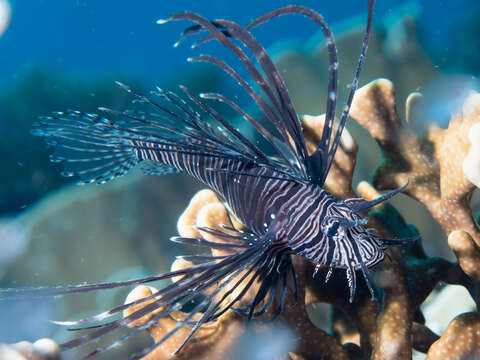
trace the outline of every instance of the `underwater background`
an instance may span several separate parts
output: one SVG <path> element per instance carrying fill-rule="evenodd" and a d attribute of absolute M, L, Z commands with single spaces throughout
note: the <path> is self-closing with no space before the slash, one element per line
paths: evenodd
<path fill-rule="evenodd" d="M 0 287 L 47 285 L 118 280 L 167 271 L 174 256 L 190 251 L 167 241 L 176 231 L 176 221 L 193 194 L 204 187 L 183 175 L 143 176 L 138 172 L 105 185 L 74 186 L 71 179 L 61 177 L 61 166 L 48 162 L 49 151 L 42 140 L 30 135 L 31 124 L 40 116 L 56 110 L 73 109 L 94 112 L 98 106 L 127 109 L 130 99 L 113 82 L 118 80 L 140 90 L 148 90 L 158 85 L 169 90 L 182 83 L 194 92 L 219 91 L 239 98 L 239 102 L 254 113 L 253 106 L 235 85 L 220 72 L 208 66 L 187 64 L 186 59 L 194 54 L 187 44 L 172 48 L 184 24 L 157 25 L 156 21 L 178 11 L 190 10 L 211 18 L 232 19 L 242 25 L 275 8 L 293 3 L 310 7 L 322 13 L 332 27 L 339 44 L 341 100 L 353 75 L 366 16 L 366 1 L 174 1 L 0 0 L 0 153 L 2 164 L 0 172 Z M 375 9 L 373 40 L 360 81 L 360 86 L 382 76 L 394 81 L 400 105 L 411 91 L 422 91 L 428 100 L 415 125 L 420 133 L 432 121 L 445 127 L 451 113 L 462 104 L 470 89 L 479 90 L 480 56 L 480 3 L 474 0 L 409 2 L 397 0 L 378 0 Z M 273 55 L 284 76 L 298 112 L 316 115 L 324 112 L 327 73 L 323 40 L 317 27 L 299 18 L 277 19 L 254 33 Z M 79 318 L 96 310 L 109 308 L 122 301 L 126 291 L 112 291 L 107 294 L 75 296 L 68 298 L 0 302 L 0 344 L 49 337 L 61 341 L 71 335 L 47 321 Z M 401 195 L 394 203 L 407 220 L 419 228 L 428 254 L 455 260 L 452 250 L 435 239 L 446 236 L 423 207 Z M 377 146 L 355 122 L 351 121 L 346 125 L 360 145 L 359 160 L 355 181 L 366 180 L 380 158 Z M 318 323 L 328 328 L 328 315 L 323 307 L 316 314 Z M 464 312 L 473 306 L 467 295 L 457 301 Z M 472 208 L 478 210 L 478 200 L 474 197 Z"/>

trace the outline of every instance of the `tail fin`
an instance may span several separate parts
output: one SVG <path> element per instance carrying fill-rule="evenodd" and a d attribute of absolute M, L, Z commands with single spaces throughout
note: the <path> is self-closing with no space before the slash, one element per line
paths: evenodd
<path fill-rule="evenodd" d="M 64 176 L 77 176 L 81 178 L 81 183 L 103 183 L 126 173 L 138 162 L 132 148 L 121 132 L 115 129 L 113 123 L 109 120 L 96 114 L 85 113 L 77 111 L 55 112 L 51 116 L 41 117 L 39 122 L 34 124 L 32 134 L 45 137 L 47 144 L 55 148 L 55 152 L 50 156 L 51 162 L 63 162 L 65 166 Z"/>

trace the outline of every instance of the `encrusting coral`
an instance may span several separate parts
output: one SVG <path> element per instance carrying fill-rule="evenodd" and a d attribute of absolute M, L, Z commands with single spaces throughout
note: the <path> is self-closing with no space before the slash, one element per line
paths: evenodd
<path fill-rule="evenodd" d="M 388 248 L 388 258 L 372 270 L 378 295 L 373 301 L 365 285 L 361 283 L 353 303 L 349 304 L 344 270 L 334 270 L 328 284 L 324 280 L 328 269 L 320 268 L 298 256 L 293 259 L 298 281 L 299 297 L 297 304 L 285 307 L 277 320 L 288 325 L 295 334 L 296 343 L 284 359 L 385 359 L 406 360 L 412 358 L 412 348 L 427 354 L 427 359 L 470 359 L 480 357 L 480 348 L 478 344 L 480 318 L 477 312 L 466 313 L 455 318 L 441 337 L 427 328 L 420 306 L 439 282 L 464 286 L 478 305 L 478 281 L 480 274 L 480 233 L 469 205 L 478 177 L 470 167 L 480 161 L 474 142 L 480 121 L 480 94 L 472 93 L 466 100 L 461 110 L 453 115 L 447 130 L 431 126 L 423 139 L 408 128 L 408 121 L 414 109 L 422 100 L 419 93 L 411 94 L 407 100 L 407 122 L 403 123 L 397 114 L 393 83 L 385 79 L 379 79 L 357 90 L 350 113 L 352 117 L 367 130 L 380 146 L 383 159 L 374 172 L 373 181 L 375 188 L 367 182 L 360 182 L 356 193 L 368 200 L 378 197 L 377 189 L 384 190 L 396 188 L 410 181 L 404 193 L 425 205 L 433 217 L 443 228 L 448 237 L 448 244 L 457 256 L 459 263 L 452 263 L 440 258 L 428 257 L 422 249 L 420 237 L 414 244 Z M 236 344 L 246 329 L 246 321 L 230 309 L 216 321 L 202 328 L 174 359 L 231 359 Z M 216 227 L 233 224 L 236 229 L 241 227 L 211 190 L 203 190 L 196 194 L 179 220 L 178 229 L 181 236 L 207 238 L 213 236 L 199 231 L 196 227 Z M 326 189 L 340 199 L 357 196 L 352 188 L 352 179 L 358 148 L 352 137 L 345 131 L 332 168 L 326 182 Z M 382 236 L 399 238 L 417 236 L 417 230 L 405 221 L 391 204 L 382 204 L 369 211 L 369 226 Z M 306 310 L 308 305 L 319 302 L 333 304 L 332 318 L 333 336 L 318 328 L 311 322 Z M 304 116 L 302 120 L 308 149 L 313 150 L 321 135 L 324 117 Z M 190 331 L 187 326 L 164 342 L 147 359 L 162 359 L 171 354 Z M 178 312 L 173 315 L 162 319 L 148 329 L 155 341 L 163 337 L 185 314 Z M 154 294 L 155 288 L 140 285 L 129 294 L 126 303 Z M 171 266 L 175 269 L 191 266 L 186 260 L 179 258 Z M 254 319 L 250 327 L 273 326 Z M 242 301 L 249 301 L 257 289 L 253 286 Z M 145 323 L 149 319 L 139 319 L 132 327 Z M 127 309 L 126 314 L 135 310 Z"/>

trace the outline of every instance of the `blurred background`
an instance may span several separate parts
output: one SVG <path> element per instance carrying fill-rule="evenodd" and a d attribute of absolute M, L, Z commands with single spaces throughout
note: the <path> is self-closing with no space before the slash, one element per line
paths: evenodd
<path fill-rule="evenodd" d="M 39 116 L 58 110 L 77 109 L 94 113 L 99 105 L 124 110 L 132 100 L 113 83 L 116 79 L 144 92 L 156 86 L 174 90 L 178 84 L 187 85 L 193 92 L 216 91 L 226 93 L 254 116 L 258 112 L 242 91 L 218 70 L 199 64 L 186 64 L 186 58 L 199 53 L 211 53 L 233 61 L 229 54 L 214 44 L 208 44 L 192 51 L 188 40 L 177 48 L 172 47 L 187 23 L 156 24 L 157 20 L 178 11 L 190 10 L 211 18 L 227 18 L 244 25 L 268 11 L 292 3 L 284 0 L 254 1 L 170 1 L 24 0 L 0 0 L 0 287 L 81 283 L 127 279 L 168 270 L 173 256 L 190 251 L 167 241 L 176 231 L 176 220 L 194 193 L 203 186 L 182 175 L 144 176 L 137 172 L 103 186 L 75 186 L 71 179 L 60 177 L 61 165 L 50 163 L 44 141 L 29 134 L 32 124 Z M 428 105 L 417 114 L 411 126 L 421 133 L 431 122 L 446 127 L 451 112 L 456 110 L 471 89 L 477 89 L 480 70 L 480 4 L 474 0 L 408 2 L 399 0 L 381 0 L 376 4 L 373 36 L 360 84 L 365 84 L 379 77 L 390 78 L 396 86 L 399 115 L 404 116 L 404 101 L 411 91 L 424 92 Z M 298 16 L 276 19 L 254 33 L 274 58 L 284 76 L 298 113 L 316 115 L 324 112 L 327 66 L 324 42 L 317 26 Z M 73 319 L 109 308 L 123 301 L 126 291 L 31 301 L 0 302 L 0 342 L 13 342 L 49 336 L 61 341 L 71 335 L 46 321 Z M 360 49 L 366 17 L 366 1 L 305 1 L 294 1 L 320 11 L 332 27 L 339 46 L 341 100 L 352 78 Z M 412 201 L 401 196 L 395 203 L 408 220 L 421 229 L 427 254 L 453 259 L 443 235 L 426 210 Z M 351 121 L 346 125 L 360 144 L 355 182 L 366 180 L 380 159 L 379 151 L 364 130 Z"/>

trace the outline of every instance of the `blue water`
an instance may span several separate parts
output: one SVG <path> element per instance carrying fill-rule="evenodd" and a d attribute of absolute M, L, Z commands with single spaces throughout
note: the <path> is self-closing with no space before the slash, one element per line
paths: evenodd
<path fill-rule="evenodd" d="M 275 0 L 265 1 L 251 0 L 235 1 L 215 0 L 203 1 L 181 0 L 172 1 L 146 0 L 139 2 L 128 1 L 68 0 L 10 0 L 12 7 L 12 17 L 10 27 L 0 39 L 0 86 L 9 80 L 14 80 L 20 69 L 33 64 L 42 64 L 58 70 L 88 75 L 96 75 L 108 72 L 127 72 L 146 80 L 160 82 L 162 77 L 179 68 L 189 54 L 187 45 L 175 51 L 168 48 L 176 39 L 182 28 L 181 24 L 159 26 L 155 23 L 157 19 L 166 17 L 175 11 L 192 10 L 210 18 L 229 18 L 246 25 L 251 19 L 277 7 L 293 3 L 309 6 L 323 13 L 330 24 L 365 11 L 367 1 L 322 1 L 316 0 L 293 1 Z M 443 66 L 442 55 L 452 50 L 452 24 L 460 17 L 468 13 L 477 1 L 473 0 L 443 1 L 428 0 L 421 2 L 423 10 L 420 19 L 421 28 L 426 46 L 434 48 L 438 53 L 438 65 Z M 291 21 L 292 26 L 267 26 L 262 32 L 262 40 L 267 43 L 290 36 L 303 38 L 317 29 L 305 22 Z M 406 2 L 402 0 L 383 0 L 376 3 L 376 19 L 380 18 Z"/>

